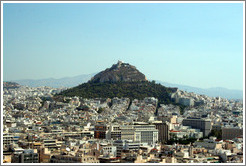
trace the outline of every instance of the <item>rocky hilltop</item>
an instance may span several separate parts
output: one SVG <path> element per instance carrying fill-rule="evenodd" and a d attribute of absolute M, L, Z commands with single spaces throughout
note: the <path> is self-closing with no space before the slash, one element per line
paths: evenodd
<path fill-rule="evenodd" d="M 127 63 L 123 63 L 122 61 L 118 61 L 118 63 L 113 65 L 112 66 L 111 68 L 107 68 L 107 69 L 95 75 L 89 82 L 97 83 L 98 82 L 102 83 L 105 82 L 120 82 L 118 81 L 127 82 L 146 81 L 148 81 L 147 80 L 144 74 L 138 71 L 135 66 L 133 66 Z"/>

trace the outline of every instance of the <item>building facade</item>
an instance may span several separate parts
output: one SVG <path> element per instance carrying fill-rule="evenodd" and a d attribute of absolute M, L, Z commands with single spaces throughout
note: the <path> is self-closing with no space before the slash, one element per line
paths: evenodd
<path fill-rule="evenodd" d="M 183 119 L 183 123 L 182 121 L 183 126 L 191 126 L 191 127 L 196 129 L 200 129 L 201 132 L 203 132 L 203 136 L 206 137 L 208 136 L 211 131 L 211 120 L 207 119 L 195 118 L 186 118 L 188 119 Z"/>
<path fill-rule="evenodd" d="M 152 145 L 158 142 L 158 130 L 155 125 L 134 125 L 135 131 L 135 142 L 145 143 L 149 143 L 147 144 Z"/>
<path fill-rule="evenodd" d="M 158 142 L 160 142 L 164 144 L 165 143 L 169 140 L 169 127 L 167 123 L 160 122 L 156 121 L 158 122 L 153 122 L 153 123 L 156 127 L 157 130 L 158 128 Z"/>
<path fill-rule="evenodd" d="M 232 127 L 230 128 L 223 127 L 222 130 L 222 139 L 224 140 L 229 139 L 233 139 L 237 137 L 242 137 L 243 135 L 243 129 L 241 128 Z"/>

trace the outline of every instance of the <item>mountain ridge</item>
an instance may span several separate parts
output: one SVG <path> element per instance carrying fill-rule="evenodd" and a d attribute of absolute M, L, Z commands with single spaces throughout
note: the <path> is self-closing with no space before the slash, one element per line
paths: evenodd
<path fill-rule="evenodd" d="M 15 82 L 21 85 L 33 87 L 46 86 L 55 87 L 53 88 L 67 87 L 71 87 L 76 86 L 84 82 L 86 82 L 90 79 L 96 74 L 94 73 L 92 74 L 84 74 L 72 77 L 53 78 L 39 79 L 30 79 L 12 80 L 8 82 Z"/>

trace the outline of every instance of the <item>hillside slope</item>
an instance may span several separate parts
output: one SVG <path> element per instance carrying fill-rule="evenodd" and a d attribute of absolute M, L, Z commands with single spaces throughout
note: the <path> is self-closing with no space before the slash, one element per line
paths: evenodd
<path fill-rule="evenodd" d="M 161 85 L 154 82 L 142 81 L 138 81 L 140 82 L 118 82 L 110 83 L 112 82 L 96 83 L 85 83 L 73 88 L 64 91 L 59 94 L 59 95 L 66 96 L 79 96 L 85 98 L 104 98 L 123 97 L 127 97 L 131 99 L 142 99 L 145 97 L 154 97 L 158 98 L 159 102 L 159 103 L 168 104 L 172 103 L 171 99 L 169 94 L 176 91 L 178 89 L 176 88 L 167 88 Z"/>

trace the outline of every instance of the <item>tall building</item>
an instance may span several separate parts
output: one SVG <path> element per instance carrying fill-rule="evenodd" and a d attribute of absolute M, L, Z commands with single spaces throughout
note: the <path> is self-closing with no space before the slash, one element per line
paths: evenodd
<path fill-rule="evenodd" d="M 103 139 L 107 138 L 106 137 L 107 126 L 103 124 L 97 124 L 96 126 L 95 124 L 94 134 L 94 138 Z"/>
<path fill-rule="evenodd" d="M 158 128 L 158 142 L 164 143 L 163 144 L 169 140 L 169 130 L 168 121 L 167 123 L 160 121 L 154 121 L 153 123 L 156 127 L 157 130 Z"/>
<path fill-rule="evenodd" d="M 193 118 L 190 117 L 186 119 L 183 119 L 183 123 L 182 121 L 183 126 L 191 126 L 191 127 L 196 129 L 200 129 L 201 132 L 203 132 L 203 136 L 206 137 L 208 136 L 211 131 L 211 120 L 209 119 Z"/>
<path fill-rule="evenodd" d="M 134 125 L 135 131 L 135 139 L 133 139 L 137 142 L 144 143 L 149 143 L 147 144 L 152 145 L 158 142 L 158 130 L 155 125 Z"/>

